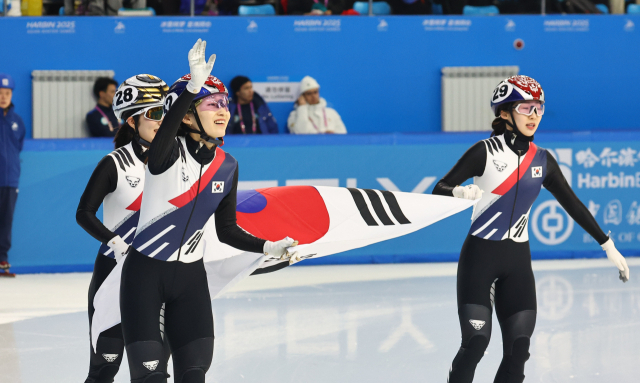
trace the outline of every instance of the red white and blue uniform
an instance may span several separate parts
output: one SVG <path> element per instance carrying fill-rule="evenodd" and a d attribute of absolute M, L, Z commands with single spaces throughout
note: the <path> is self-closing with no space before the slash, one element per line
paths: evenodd
<path fill-rule="evenodd" d="M 132 381 L 161 381 L 167 377 L 163 342 L 157 327 L 157 316 L 164 302 L 164 330 L 170 342 L 173 358 L 176 381 L 202 382 L 212 360 L 214 336 L 211 303 L 203 257 L 205 227 L 210 218 L 214 216 L 216 232 L 221 242 L 249 252 L 262 253 L 265 240 L 254 237 L 238 227 L 236 219 L 236 197 L 238 177 L 238 163 L 233 157 L 214 145 L 211 149 L 185 134 L 185 127 L 178 132 L 183 118 L 190 108 L 196 95 L 184 90 L 179 96 L 171 98 L 171 106 L 149 149 L 148 164 L 138 226 L 132 246 L 122 268 L 120 291 L 120 307 L 121 321 Z"/>
<path fill-rule="evenodd" d="M 462 343 L 449 372 L 448 383 L 471 383 L 476 366 L 484 354 L 490 338 L 492 311 L 494 302 L 503 337 L 503 359 L 496 376 L 495 382 L 521 383 L 524 378 L 524 366 L 529 357 L 529 342 L 535 326 L 537 307 L 535 285 L 528 239 L 528 224 L 531 207 L 543 186 L 551 192 L 568 214 L 601 244 L 609 240 L 586 207 L 578 199 L 565 179 L 554 157 L 546 150 L 533 143 L 531 139 L 507 130 L 505 133 L 479 142 L 472 146 L 434 188 L 433 194 L 453 196 L 453 189 L 471 178 L 484 193 L 474 210 L 471 227 L 462 248 L 458 265 L 457 284 L 458 313 L 462 332 Z"/>
<path fill-rule="evenodd" d="M 89 290 L 88 312 L 90 327 L 93 319 L 95 294 L 116 265 L 114 253 L 106 244 L 109 240 L 119 235 L 128 244 L 132 243 L 137 226 L 145 176 L 145 166 L 144 161 L 146 156 L 142 147 L 134 141 L 111 152 L 98 163 L 81 197 L 76 214 L 76 220 L 81 227 L 101 243 L 95 263 Z M 117 325 L 100 334 L 95 351 L 92 349 L 88 382 L 99 381 L 115 376 L 122 360 L 124 345 L 121 326 Z M 98 220 L 96 214 L 101 204 L 103 207 L 103 221 Z"/>

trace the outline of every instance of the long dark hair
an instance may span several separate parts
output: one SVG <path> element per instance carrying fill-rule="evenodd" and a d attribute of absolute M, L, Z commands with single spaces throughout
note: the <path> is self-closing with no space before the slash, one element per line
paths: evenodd
<path fill-rule="evenodd" d="M 493 121 L 491 125 L 492 129 L 491 137 L 500 135 L 504 134 L 507 129 L 507 120 L 503 119 L 500 115 L 502 111 L 510 111 L 514 103 L 507 103 L 501 104 L 498 108 L 498 115 Z"/>
<path fill-rule="evenodd" d="M 123 115 L 124 123 L 118 130 L 114 138 L 115 148 L 116 149 L 127 145 L 133 141 L 135 137 L 135 132 L 134 127 L 131 127 L 127 120 L 130 114 L 126 115 Z M 141 115 L 132 116 L 133 118 L 136 129 L 138 126 Z"/>

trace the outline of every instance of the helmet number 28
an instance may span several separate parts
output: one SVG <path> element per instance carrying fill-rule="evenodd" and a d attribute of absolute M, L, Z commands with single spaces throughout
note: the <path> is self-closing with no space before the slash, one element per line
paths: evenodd
<path fill-rule="evenodd" d="M 136 88 L 129 86 L 125 86 L 124 88 L 118 91 L 115 95 L 116 100 L 115 105 L 117 107 L 124 107 L 129 105 L 133 103 L 137 100 L 138 92 Z"/>
<path fill-rule="evenodd" d="M 511 84 L 502 82 L 503 83 L 499 85 L 494 89 L 492 101 L 493 103 L 497 103 L 500 102 L 508 97 L 512 92 L 513 88 Z"/>

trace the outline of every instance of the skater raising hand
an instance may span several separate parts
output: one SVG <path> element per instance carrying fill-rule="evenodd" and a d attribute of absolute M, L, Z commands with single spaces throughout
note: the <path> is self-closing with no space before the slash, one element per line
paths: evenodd
<path fill-rule="evenodd" d="M 138 227 L 131 249 L 125 260 L 122 273 L 120 303 L 122 324 L 132 382 L 163 382 L 167 375 L 163 361 L 162 342 L 158 330 L 157 317 L 163 302 L 166 302 L 164 327 L 165 333 L 169 339 L 173 356 L 175 382 L 202 383 L 212 360 L 214 339 L 212 310 L 203 258 L 205 224 L 215 213 L 215 229 L 221 242 L 245 251 L 260 253 L 274 257 L 290 257 L 286 249 L 297 244 L 291 239 L 272 242 L 252 236 L 236 224 L 236 197 L 238 178 L 238 162 L 220 148 L 230 116 L 228 108 L 228 90 L 222 82 L 210 74 L 215 61 L 215 54 L 205 61 L 206 42 L 198 40 L 187 56 L 191 72 L 177 80 L 171 87 L 165 103 L 166 116 L 149 150 L 148 165 Z"/>
<path fill-rule="evenodd" d="M 629 270 L 623 256 L 616 250 L 612 241 L 601 229 L 589 211 L 576 196 L 564 177 L 554 157 L 546 150 L 534 144 L 533 139 L 545 110 L 545 95 L 539 83 L 528 76 L 515 76 L 504 80 L 494 89 L 491 106 L 496 118 L 492 124 L 493 132 L 490 138 L 477 143 L 470 148 L 434 189 L 433 193 L 471 199 L 481 198 L 474 210 L 470 231 L 462 247 L 458 268 L 457 283 L 458 311 L 462 333 L 462 344 L 451 366 L 448 383 L 472 382 L 477 362 L 483 357 L 490 339 L 492 311 L 494 301 L 503 339 L 503 358 L 494 382 L 521 383 L 524 379 L 524 366 L 529 357 L 530 338 L 534 330 L 537 308 L 534 276 L 532 271 L 528 235 L 529 212 L 542 187 L 550 191 L 567 213 L 599 243 L 619 270 L 621 280 L 625 282 L 629 279 Z M 475 184 L 465 187 L 458 186 L 473 176 Z"/>

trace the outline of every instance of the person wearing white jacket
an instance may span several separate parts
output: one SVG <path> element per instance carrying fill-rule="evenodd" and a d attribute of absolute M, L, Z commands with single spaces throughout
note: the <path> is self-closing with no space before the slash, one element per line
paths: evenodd
<path fill-rule="evenodd" d="M 328 108 L 326 100 L 319 95 L 319 90 L 320 86 L 316 80 L 309 76 L 305 76 L 301 82 L 300 95 L 297 101 L 294 105 L 294 109 L 290 114 L 288 120 L 288 125 L 289 131 L 293 134 L 347 134 L 346 128 L 339 114 L 332 108 Z"/>

